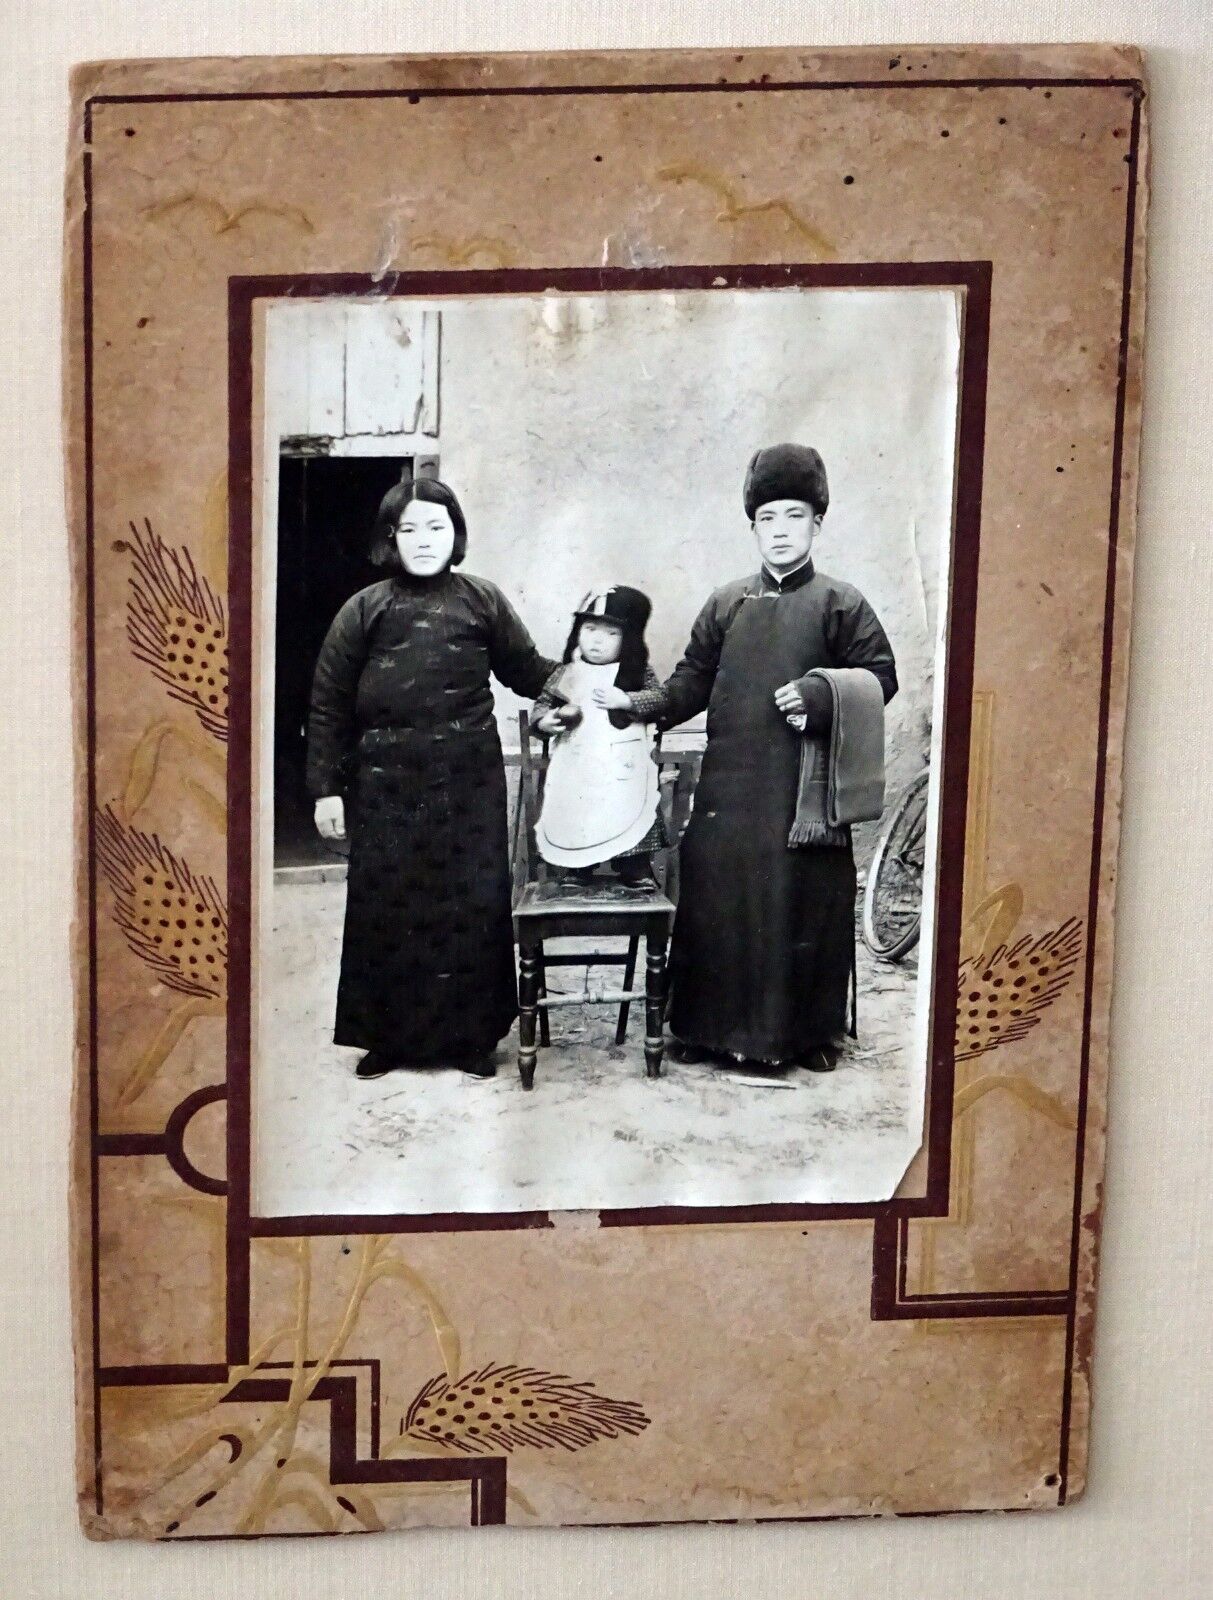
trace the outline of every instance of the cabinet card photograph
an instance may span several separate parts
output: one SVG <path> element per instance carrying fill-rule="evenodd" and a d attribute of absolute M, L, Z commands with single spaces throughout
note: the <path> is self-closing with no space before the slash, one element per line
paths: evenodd
<path fill-rule="evenodd" d="M 1142 57 L 1128 46 L 1078 46 L 92 62 L 75 71 L 66 203 L 65 418 L 77 701 L 77 1030 L 71 1196 L 79 1515 L 90 1537 L 179 1540 L 408 1529 L 888 1516 L 1057 1507 L 1086 1486 L 1141 379 L 1147 138 Z"/>

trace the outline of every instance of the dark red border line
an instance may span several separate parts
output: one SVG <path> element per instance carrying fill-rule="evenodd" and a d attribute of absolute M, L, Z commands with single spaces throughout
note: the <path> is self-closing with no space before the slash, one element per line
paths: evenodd
<path fill-rule="evenodd" d="M 546 289 L 600 293 L 671 289 L 953 286 L 965 293 L 958 405 L 954 524 L 948 595 L 949 645 L 942 754 L 934 981 L 929 1061 L 931 1098 L 926 1140 L 928 1155 L 927 1193 L 922 1197 L 873 1203 L 613 1208 L 598 1211 L 603 1228 L 878 1218 L 887 1215 L 945 1215 L 948 1207 L 954 1043 L 951 1025 L 959 954 L 979 545 L 991 275 L 988 261 L 808 265 L 703 265 L 648 268 L 504 269 L 394 273 L 385 284 L 363 274 L 263 275 L 229 279 L 230 524 L 229 577 L 231 699 L 228 802 L 229 992 L 228 1014 L 229 1152 L 229 1360 L 247 1360 L 249 1251 L 252 1237 L 520 1229 L 553 1226 L 548 1211 L 253 1217 L 250 1192 L 251 946 L 253 819 L 250 803 L 252 700 L 252 307 L 256 299 L 358 295 L 420 298 L 428 295 L 540 293 Z"/>
<path fill-rule="evenodd" d="M 100 1399 L 101 1349 L 100 1345 L 99 1182 L 98 1138 L 100 1118 L 98 1069 L 99 1045 L 96 819 L 96 650 L 95 623 L 94 396 L 93 265 L 92 242 L 93 179 L 91 145 L 91 112 L 87 104 L 84 110 L 84 148 L 82 156 L 83 206 L 82 253 L 85 523 L 85 635 L 87 859 L 88 1015 L 90 1170 L 90 1276 L 93 1430 L 93 1471 L 94 1495 L 98 1516 L 103 1508 Z"/>
<path fill-rule="evenodd" d="M 251 814 L 241 819 L 232 797 L 251 794 L 252 750 L 251 581 L 232 583 L 232 577 L 252 556 L 246 547 L 237 555 L 229 548 L 228 624 L 229 630 L 229 736 L 227 746 L 228 977 L 226 1016 L 227 1072 L 227 1111 L 226 1132 L 227 1190 L 226 1360 L 236 1366 L 249 1359 L 250 1281 L 249 1229 L 251 1112 L 248 1043 L 251 1027 L 251 985 L 243 978 L 251 963 Z M 243 525 L 251 526 L 252 468 L 251 425 L 252 389 L 252 342 L 251 303 L 229 296 L 228 416 L 229 420 L 229 542 L 244 538 Z M 238 359 L 235 352 L 248 348 L 250 359 Z"/>
<path fill-rule="evenodd" d="M 920 89 L 1024 89 L 1140 88 L 1139 79 L 1077 77 L 997 78 L 993 77 L 894 79 L 864 79 L 821 81 L 720 78 L 717 82 L 643 83 L 616 85 L 549 85 L 411 86 L 392 89 L 370 88 L 184 92 L 180 93 L 100 94 L 91 97 L 89 104 L 196 103 L 337 99 L 405 99 L 414 104 L 427 99 L 458 99 L 477 98 L 736 93 L 745 92 L 862 91 Z"/>
<path fill-rule="evenodd" d="M 1014 1290 L 945 1292 L 936 1294 L 906 1294 L 906 1283 L 909 1218 L 885 1214 L 874 1221 L 871 1315 L 873 1321 L 951 1320 L 960 1318 L 1059 1317 L 1066 1315 L 1070 1304 L 1069 1290 Z"/>
<path fill-rule="evenodd" d="M 1072 1221 L 1066 1341 L 1059 1462 L 1059 1504 L 1065 1504 L 1068 1489 L 1069 1449 L 1073 1391 L 1073 1367 L 1081 1236 L 1094 971 L 1102 853 L 1112 663 L 1123 462 L 1124 428 L 1132 304 L 1132 284 L 1142 96 L 1134 96 L 1129 151 L 1118 375 L 1115 407 L 1100 695 L 1096 749 L 1094 825 L 1088 899 L 1086 957 Z"/>
<path fill-rule="evenodd" d="M 335 1491 L 346 1485 L 452 1482 L 466 1482 L 469 1494 L 469 1519 L 472 1526 L 503 1524 L 506 1519 L 506 1462 L 503 1456 L 444 1457 L 423 1456 L 379 1458 L 376 1447 L 368 1457 L 360 1458 L 357 1453 L 357 1375 L 331 1374 L 316 1381 L 309 1400 L 329 1403 L 329 1484 Z M 270 1403 L 290 1400 L 290 1378 L 245 1377 L 224 1398 L 234 1403 Z M 377 1398 L 375 1388 L 377 1362 L 364 1362 L 372 1368 L 372 1435 L 377 1433 Z M 289 1363 L 273 1363 L 274 1368 L 289 1367 Z"/>

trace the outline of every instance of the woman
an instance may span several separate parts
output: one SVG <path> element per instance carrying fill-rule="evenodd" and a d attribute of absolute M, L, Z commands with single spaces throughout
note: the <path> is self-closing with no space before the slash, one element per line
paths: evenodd
<path fill-rule="evenodd" d="M 489 674 L 525 698 L 537 697 L 559 664 L 541 656 L 511 605 L 491 582 L 455 571 L 467 551 L 466 523 L 454 491 L 434 478 L 394 485 L 380 504 L 372 559 L 391 575 L 351 597 L 337 614 L 322 647 L 314 678 L 308 733 L 308 785 L 322 837 L 351 837 L 347 897 L 334 1041 L 365 1050 L 356 1075 L 372 1079 L 401 1066 L 456 1064 L 482 1078 L 496 1072 L 490 1054 L 514 1021 L 517 1005 L 507 844 L 505 776 Z"/>

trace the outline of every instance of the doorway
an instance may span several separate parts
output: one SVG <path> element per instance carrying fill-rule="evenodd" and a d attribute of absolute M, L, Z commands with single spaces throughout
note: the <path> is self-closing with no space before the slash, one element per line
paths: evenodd
<path fill-rule="evenodd" d="M 350 596 L 384 576 L 368 559 L 375 517 L 384 493 L 413 470 L 413 458 L 283 454 L 280 458 L 277 547 L 277 599 L 275 629 L 274 764 L 274 870 L 289 869 L 292 879 L 339 868 L 346 849 L 321 840 L 313 824 L 313 803 L 305 787 L 306 731 L 312 676 L 323 640 L 337 611 Z"/>

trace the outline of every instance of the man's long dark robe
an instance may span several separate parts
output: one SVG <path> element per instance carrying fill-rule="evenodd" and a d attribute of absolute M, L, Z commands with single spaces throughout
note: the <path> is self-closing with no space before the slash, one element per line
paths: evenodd
<path fill-rule="evenodd" d="M 501 590 L 487 580 L 448 570 L 432 578 L 395 577 L 360 591 L 341 608 L 328 633 L 315 670 L 308 734 L 308 786 L 312 796 L 344 795 L 350 846 L 347 898 L 334 1041 L 420 1065 L 479 1055 L 492 1049 L 510 1028 L 517 1009 L 503 757 L 494 715 L 489 673 L 524 697 L 536 697 L 559 664 L 541 656 Z"/>
<path fill-rule="evenodd" d="M 681 846 L 681 888 L 672 942 L 670 1028 L 678 1038 L 714 1051 L 770 1063 L 788 1062 L 844 1037 L 854 952 L 856 873 L 848 829 L 842 844 L 788 847 L 797 791 L 801 738 L 774 703 L 774 690 L 820 667 L 866 667 L 877 676 L 887 702 L 897 690 L 894 656 L 873 608 L 853 586 L 816 571 L 811 561 L 781 582 L 767 570 L 717 589 L 701 610 L 682 661 L 660 690 L 632 696 L 637 712 L 656 713 L 659 726 L 669 728 L 707 709 L 707 741 L 692 816 Z M 800 683 L 807 706 L 806 735 L 828 734 L 831 712 L 828 688 L 819 679 Z"/>

